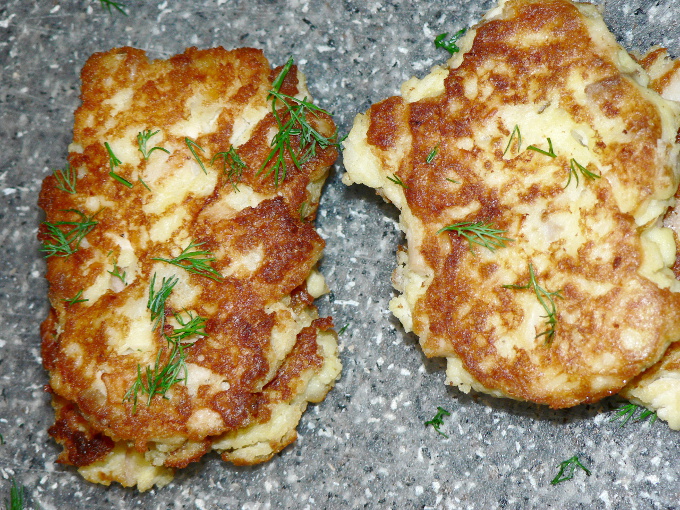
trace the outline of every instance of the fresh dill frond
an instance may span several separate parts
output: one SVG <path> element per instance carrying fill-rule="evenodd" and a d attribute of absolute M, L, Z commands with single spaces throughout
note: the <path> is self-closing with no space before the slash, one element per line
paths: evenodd
<path fill-rule="evenodd" d="M 461 182 L 455 180 L 450 178 L 448 178 L 444 179 L 452 183 L 457 184 L 461 184 Z"/>
<path fill-rule="evenodd" d="M 467 29 L 463 28 L 448 38 L 448 32 L 440 34 L 434 39 L 434 44 L 436 48 L 442 48 L 449 52 L 452 55 L 460 51 L 460 49 L 457 45 L 456 42 L 465 34 Z"/>
<path fill-rule="evenodd" d="M 167 342 L 167 348 L 160 349 L 157 355 L 153 366 L 147 366 L 143 372 L 140 364 L 137 368 L 137 376 L 135 381 L 123 397 L 123 402 L 133 400 L 133 412 L 135 414 L 139 393 L 148 395 L 147 406 L 150 406 L 154 396 L 159 395 L 165 398 L 168 390 L 174 385 L 183 381 L 186 385 L 187 373 L 186 359 L 187 355 L 185 350 L 192 346 L 195 342 L 183 342 L 188 338 L 195 335 L 206 337 L 205 324 L 207 320 L 186 310 L 187 318 L 183 318 L 181 314 L 173 314 L 181 328 L 173 328 L 173 332 L 169 335 L 164 335 Z M 168 358 L 165 363 L 161 363 L 162 355 L 165 350 L 169 350 Z"/>
<path fill-rule="evenodd" d="M 138 179 L 141 184 L 149 191 L 151 192 L 151 188 L 139 177 Z"/>
<path fill-rule="evenodd" d="M 440 145 L 439 143 L 431 150 L 426 159 L 426 164 L 431 164 L 434 160 L 438 154 Z"/>
<path fill-rule="evenodd" d="M 562 299 L 561 290 L 550 292 L 543 288 L 538 284 L 532 264 L 530 262 L 529 267 L 529 282 L 525 285 L 503 285 L 503 288 L 516 290 L 529 289 L 533 290 L 539 302 L 546 312 L 546 326 L 546 330 L 536 335 L 536 339 L 542 336 L 546 336 L 546 343 L 549 344 L 553 341 L 556 331 L 557 319 L 557 309 L 554 298 L 558 298 Z"/>
<path fill-rule="evenodd" d="M 121 271 L 121 269 L 117 264 L 117 260 L 113 262 L 113 270 L 107 272 L 113 276 L 119 278 L 124 285 L 127 285 L 126 278 L 126 273 L 124 270 L 121 275 L 120 269 Z"/>
<path fill-rule="evenodd" d="M 206 175 L 207 171 L 202 160 L 201 159 L 195 149 L 198 148 L 200 151 L 205 152 L 203 148 L 187 137 L 185 137 L 185 142 L 187 146 L 191 152 L 201 168 Z"/>
<path fill-rule="evenodd" d="M 147 129 L 142 131 L 137 134 L 138 150 L 142 153 L 144 160 L 148 160 L 153 151 L 158 150 L 162 151 L 170 155 L 170 151 L 164 148 L 159 146 L 155 146 L 151 149 L 147 149 L 147 143 L 149 139 L 161 131 L 160 130 L 152 131 L 149 129 Z"/>
<path fill-rule="evenodd" d="M 574 477 L 576 468 L 583 470 L 589 477 L 591 474 L 590 470 L 585 467 L 579 460 L 578 456 L 574 456 L 560 463 L 560 468 L 558 473 L 554 479 L 551 482 L 552 485 L 556 485 L 560 483 L 565 481 L 570 480 Z"/>
<path fill-rule="evenodd" d="M 456 223 L 442 228 L 436 233 L 439 234 L 445 231 L 452 231 L 459 235 L 464 237 L 468 241 L 470 250 L 474 255 L 473 243 L 483 246 L 493 252 L 498 248 L 506 247 L 505 242 L 510 242 L 515 240 L 501 236 L 507 231 L 495 228 L 491 223 L 475 222 L 468 221 Z"/>
<path fill-rule="evenodd" d="M 10 489 L 10 498 L 8 506 L 7 505 L 6 510 L 24 510 L 25 506 L 25 495 L 24 497 L 25 486 L 17 484 L 16 480 L 12 478 L 12 485 Z"/>
<path fill-rule="evenodd" d="M 108 142 L 104 142 L 104 145 L 106 149 L 109 156 L 109 161 L 110 167 L 112 171 L 123 163 L 116 157 Z"/>
<path fill-rule="evenodd" d="M 76 209 L 69 209 L 65 212 L 72 212 L 76 214 L 80 217 L 80 221 L 43 222 L 47 229 L 47 235 L 50 239 L 42 244 L 41 251 L 45 253 L 46 258 L 53 256 L 65 257 L 78 251 L 80 245 L 85 236 L 92 231 L 98 223 L 92 219 L 99 213 L 89 216 Z M 60 227 L 71 227 L 70 230 L 65 231 Z"/>
<path fill-rule="evenodd" d="M 56 188 L 61 190 L 70 194 L 76 194 L 76 184 L 77 176 L 75 170 L 74 171 L 68 163 L 64 169 L 58 169 L 54 171 L 54 175 L 57 182 Z"/>
<path fill-rule="evenodd" d="M 644 421 L 650 418 L 650 424 L 653 424 L 657 418 L 657 413 L 638 405 L 631 403 L 623 405 L 617 409 L 617 414 L 609 421 L 615 421 L 622 418 L 621 427 L 625 426 L 631 419 L 634 421 Z M 636 417 L 634 416 L 640 411 L 639 415 Z"/>
<path fill-rule="evenodd" d="M 211 160 L 210 164 L 212 165 L 218 157 L 222 157 L 224 165 L 224 172 L 227 176 L 227 180 L 233 187 L 235 191 L 239 191 L 237 185 L 241 178 L 243 170 L 247 167 L 232 144 L 228 151 L 220 152 L 216 153 Z"/>
<path fill-rule="evenodd" d="M 124 9 L 126 6 L 125 4 L 111 0 L 100 0 L 100 5 L 101 3 L 102 8 L 106 9 L 110 14 L 112 13 L 111 9 L 112 7 L 117 10 L 124 15 L 128 15 Z"/>
<path fill-rule="evenodd" d="M 516 138 L 517 140 L 517 153 L 521 152 L 521 133 L 518 125 L 515 126 L 511 134 L 507 145 L 503 154 L 504 157 L 512 145 L 513 140 Z"/>
<path fill-rule="evenodd" d="M 218 271 L 211 267 L 211 263 L 217 261 L 210 250 L 201 250 L 195 249 L 206 243 L 198 243 L 191 241 L 189 245 L 184 249 L 180 255 L 172 259 L 160 258 L 152 258 L 152 260 L 157 260 L 166 262 L 182 268 L 189 272 L 210 278 L 216 281 L 220 281 L 224 278 Z"/>
<path fill-rule="evenodd" d="M 531 150 L 550 157 L 552 158 L 556 158 L 557 157 L 555 152 L 554 152 L 552 143 L 550 138 L 547 138 L 547 140 L 549 145 L 549 149 L 550 150 L 546 151 L 537 147 L 533 145 L 528 146 L 526 150 Z"/>
<path fill-rule="evenodd" d="M 129 188 L 133 188 L 133 184 L 129 181 L 119 175 L 112 170 L 109 172 L 109 176 Z"/>
<path fill-rule="evenodd" d="M 345 324 L 338 332 L 338 335 L 342 335 L 347 329 L 349 326 L 349 324 Z"/>
<path fill-rule="evenodd" d="M 288 170 L 285 155 L 289 155 L 294 166 L 299 169 L 316 155 L 317 148 L 324 149 L 333 146 L 340 148 L 340 144 L 338 140 L 337 129 L 329 138 L 323 135 L 312 126 L 306 115 L 328 114 L 328 112 L 308 102 L 306 97 L 302 100 L 279 92 L 285 77 L 292 67 L 294 59 L 290 58 L 273 83 L 273 87 L 269 92 L 268 97 L 271 101 L 272 113 L 276 121 L 278 129 L 271 142 L 272 149 L 258 171 L 257 175 L 264 173 L 265 177 L 273 173 L 275 187 L 285 180 Z M 298 137 L 297 147 L 292 143 L 291 137 Z M 282 103 L 281 114 L 277 106 L 278 102 Z M 270 167 L 265 173 L 265 169 L 271 163 Z M 284 121 L 287 116 L 288 120 Z"/>
<path fill-rule="evenodd" d="M 572 178 L 572 174 L 575 178 L 577 188 L 578 187 L 579 181 L 579 172 L 586 178 L 592 180 L 601 178 L 601 175 L 596 174 L 590 171 L 585 167 L 580 164 L 572 157 L 570 161 L 570 166 L 569 177 L 565 188 L 568 187 Z"/>
<path fill-rule="evenodd" d="M 165 306 L 167 299 L 175 286 L 178 282 L 179 278 L 175 276 L 169 278 L 163 277 L 160 288 L 157 292 L 155 289 L 156 273 L 154 273 L 151 280 L 149 290 L 149 296 L 147 306 L 151 313 L 151 319 L 153 323 L 153 330 L 158 329 L 159 325 L 162 332 L 165 321 Z"/>
<path fill-rule="evenodd" d="M 400 186 L 405 189 L 409 188 L 408 187 L 401 179 L 400 177 L 393 173 L 393 177 L 386 176 L 387 179 L 392 182 Z"/>
<path fill-rule="evenodd" d="M 69 299 L 63 299 L 64 302 L 67 303 L 67 307 L 78 303 L 90 301 L 88 299 L 82 298 L 81 297 L 83 293 L 83 289 L 80 289 L 76 294 L 75 296 Z"/>
<path fill-rule="evenodd" d="M 0 445 L 4 445 L 5 443 L 4 437 L 1 433 L 0 435 Z"/>
<path fill-rule="evenodd" d="M 447 438 L 450 437 L 442 432 L 439 427 L 444 424 L 443 419 L 444 416 L 450 416 L 449 412 L 441 407 L 438 407 L 436 415 L 430 420 L 425 422 L 425 426 L 431 426 L 441 435 Z"/>

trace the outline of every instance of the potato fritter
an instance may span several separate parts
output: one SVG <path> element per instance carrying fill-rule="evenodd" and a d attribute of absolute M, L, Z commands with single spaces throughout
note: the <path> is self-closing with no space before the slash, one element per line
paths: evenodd
<path fill-rule="evenodd" d="M 391 302 L 391 309 L 407 330 L 416 332 L 426 356 L 448 358 L 447 382 L 465 391 L 475 390 L 564 408 L 611 395 L 660 358 L 670 343 L 680 338 L 679 284 L 671 271 L 676 252 L 671 232 L 659 224 L 678 186 L 676 134 L 680 125 L 680 108 L 647 88 L 645 71 L 615 42 L 595 6 L 562 0 L 504 0 L 458 42 L 461 51 L 422 80 L 412 79 L 403 84 L 401 96 L 388 98 L 357 117 L 346 143 L 344 183 L 362 183 L 373 187 L 401 210 L 401 227 L 406 234 L 407 248 L 400 251 L 393 282 L 401 294 Z"/>
<path fill-rule="evenodd" d="M 78 466 L 87 480 L 137 485 L 140 490 L 169 482 L 174 467 L 182 467 L 214 448 L 233 463 L 248 464 L 265 461 L 296 438 L 295 428 L 308 402 L 321 402 L 341 371 L 331 319 L 319 319 L 313 300 L 326 291 L 323 278 L 315 269 L 325 244 L 312 226 L 323 183 L 338 153 L 335 126 L 329 114 L 310 105 L 303 77 L 292 63 L 272 70 L 260 50 L 190 49 L 167 60 L 149 61 L 143 51 L 125 47 L 93 55 L 82 70 L 82 106 L 76 111 L 73 142 L 69 148 L 69 168 L 45 179 L 39 202 L 47 217 L 38 234 L 46 254 L 51 311 L 42 328 L 44 365 L 49 372 L 57 419 L 50 432 L 65 449 L 58 461 Z M 317 136 L 312 143 L 291 115 L 292 110 Z"/>

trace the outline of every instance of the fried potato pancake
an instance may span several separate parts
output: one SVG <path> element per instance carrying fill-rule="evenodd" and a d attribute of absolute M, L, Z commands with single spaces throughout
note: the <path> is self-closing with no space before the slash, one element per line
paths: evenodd
<path fill-rule="evenodd" d="M 39 201 L 47 216 L 38 233 L 46 255 L 51 312 L 42 326 L 42 352 L 57 417 L 50 433 L 64 448 L 58 462 L 75 465 L 86 479 L 107 484 L 114 481 L 143 490 L 170 482 L 173 468 L 182 467 L 214 449 L 236 464 L 251 464 L 267 460 L 296 438 L 295 428 L 308 402 L 321 402 L 341 371 L 331 319 L 320 319 L 312 300 L 327 291 L 323 277 L 315 269 L 325 243 L 312 227 L 323 183 L 337 155 L 333 118 L 310 105 L 303 75 L 292 64 L 273 70 L 260 50 L 189 49 L 167 60 L 150 61 L 142 50 L 122 48 L 92 55 L 82 70 L 82 106 L 76 111 L 73 142 L 69 148 L 69 167 L 45 179 Z M 323 142 L 309 142 L 291 117 L 294 109 Z M 291 145 L 277 152 L 277 139 Z"/>
<path fill-rule="evenodd" d="M 676 342 L 668 348 L 660 361 L 634 379 L 619 393 L 624 397 L 657 413 L 658 417 L 667 422 L 670 428 L 680 431 L 680 342 Z M 650 76 L 649 86 L 667 100 L 680 102 L 680 61 L 672 60 L 664 48 L 656 48 L 640 59 L 640 63 Z M 674 232 L 676 246 L 680 241 L 680 212 L 677 205 L 680 198 L 680 193 L 676 193 L 676 203 L 667 211 L 663 224 Z M 677 254 L 673 270 L 676 278 L 680 279 L 680 254 Z"/>
<path fill-rule="evenodd" d="M 562 0 L 506 0 L 493 9 L 458 42 L 461 51 L 421 80 L 413 78 L 402 85 L 401 96 L 388 98 L 357 117 L 345 144 L 345 184 L 362 183 L 372 187 L 401 210 L 400 225 L 406 234 L 407 248 L 400 250 L 393 282 L 400 294 L 389 306 L 407 330 L 416 332 L 426 356 L 448 358 L 447 382 L 465 391 L 474 390 L 564 408 L 611 395 L 660 358 L 670 343 L 680 338 L 679 287 L 671 269 L 676 253 L 672 232 L 659 224 L 678 186 L 678 145 L 674 142 L 680 123 L 680 108 L 648 88 L 646 72 L 616 43 L 595 6 Z"/>

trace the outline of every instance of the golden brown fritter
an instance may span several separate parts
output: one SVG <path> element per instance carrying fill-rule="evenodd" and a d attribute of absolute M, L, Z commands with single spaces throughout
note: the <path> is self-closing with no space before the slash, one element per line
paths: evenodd
<path fill-rule="evenodd" d="M 679 288 L 670 268 L 676 256 L 672 234 L 658 225 L 678 186 L 676 134 L 680 125 L 680 109 L 645 87 L 646 74 L 614 40 L 594 6 L 561 0 L 507 0 L 502 2 L 458 42 L 462 51 L 422 80 L 411 79 L 402 86 L 402 96 L 383 100 L 358 117 L 346 142 L 344 183 L 367 183 L 401 209 L 401 227 L 406 232 L 407 248 L 400 251 L 393 284 L 402 294 L 393 300 L 390 307 L 406 328 L 419 335 L 425 355 L 448 357 L 447 382 L 469 392 L 470 387 L 493 394 L 538 402 L 558 408 L 594 401 L 613 393 L 660 358 L 670 342 L 680 338 Z"/>
<path fill-rule="evenodd" d="M 113 480 L 143 489 L 169 482 L 172 468 L 182 467 L 214 448 L 236 464 L 263 462 L 295 439 L 295 427 L 308 401 L 321 401 L 340 372 L 331 319 L 319 319 L 312 301 L 326 290 L 322 276 L 314 270 L 325 244 L 312 225 L 323 183 L 337 155 L 334 123 L 326 112 L 306 110 L 307 121 L 329 142 L 311 148 L 294 130 L 290 138 L 297 163 L 289 152 L 272 153 L 273 139 L 291 117 L 283 101 L 296 109 L 309 94 L 295 65 L 272 70 L 260 50 L 190 49 L 174 58 L 150 62 L 141 50 L 123 48 L 93 55 L 82 70 L 82 105 L 75 114 L 74 138 L 69 150 L 70 170 L 45 178 L 39 204 L 47 214 L 39 234 L 46 254 L 52 311 L 42 327 L 44 365 L 48 370 L 58 420 L 49 432 L 66 448 L 58 461 L 79 466 L 85 478 L 107 484 Z M 272 112 L 271 90 L 291 97 L 277 99 L 278 119 Z"/>

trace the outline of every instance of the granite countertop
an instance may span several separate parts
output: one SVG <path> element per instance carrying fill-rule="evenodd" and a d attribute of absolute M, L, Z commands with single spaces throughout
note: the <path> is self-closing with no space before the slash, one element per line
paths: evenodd
<path fill-rule="evenodd" d="M 179 472 L 170 486 L 142 494 L 114 485 L 108 488 L 84 482 L 73 469 L 53 463 L 60 449 L 45 432 L 53 420 L 40 353 L 39 325 L 48 312 L 44 264 L 35 235 L 44 215 L 35 204 L 43 177 L 64 165 L 79 93 L 79 71 L 91 53 L 125 45 L 142 48 L 153 58 L 166 58 L 190 46 L 259 47 L 276 66 L 292 55 L 308 77 L 309 87 L 318 104 L 334 113 L 342 134 L 349 130 L 353 117 L 374 102 L 397 93 L 401 82 L 413 75 L 422 76 L 449 55 L 432 44 L 435 35 L 472 25 L 494 3 L 490 1 L 309 0 L 123 0 L 130 15 L 104 11 L 98 0 L 5 0 L 0 7 L 0 234 L 0 435 L 0 501 L 8 501 L 12 478 L 25 486 L 29 508 L 147 509 L 290 508 L 442 508 L 486 510 L 496 508 L 680 508 L 680 436 L 663 422 L 619 424 L 611 421 L 619 400 L 562 411 L 474 394 L 465 395 L 444 386 L 443 361 L 424 359 L 414 336 L 406 334 L 388 310 L 395 251 L 402 238 L 397 228 L 397 210 L 360 185 L 347 188 L 341 183 L 342 161 L 337 163 L 327 185 L 316 226 L 328 244 L 322 268 L 333 291 L 318 301 L 322 314 L 333 316 L 338 329 L 347 326 L 340 339 L 344 374 L 323 404 L 310 406 L 298 427 L 299 439 L 267 464 L 244 468 L 226 464 L 213 454 Z M 675 57 L 680 56 L 680 5 L 674 0 L 602 0 L 608 25 L 627 49 L 643 51 L 653 44 L 665 45 Z M 577 454 L 592 474 L 577 472 L 573 480 L 552 486 L 560 462 Z M 439 405 L 449 411 L 439 434 L 423 423 L 433 418 Z"/>

